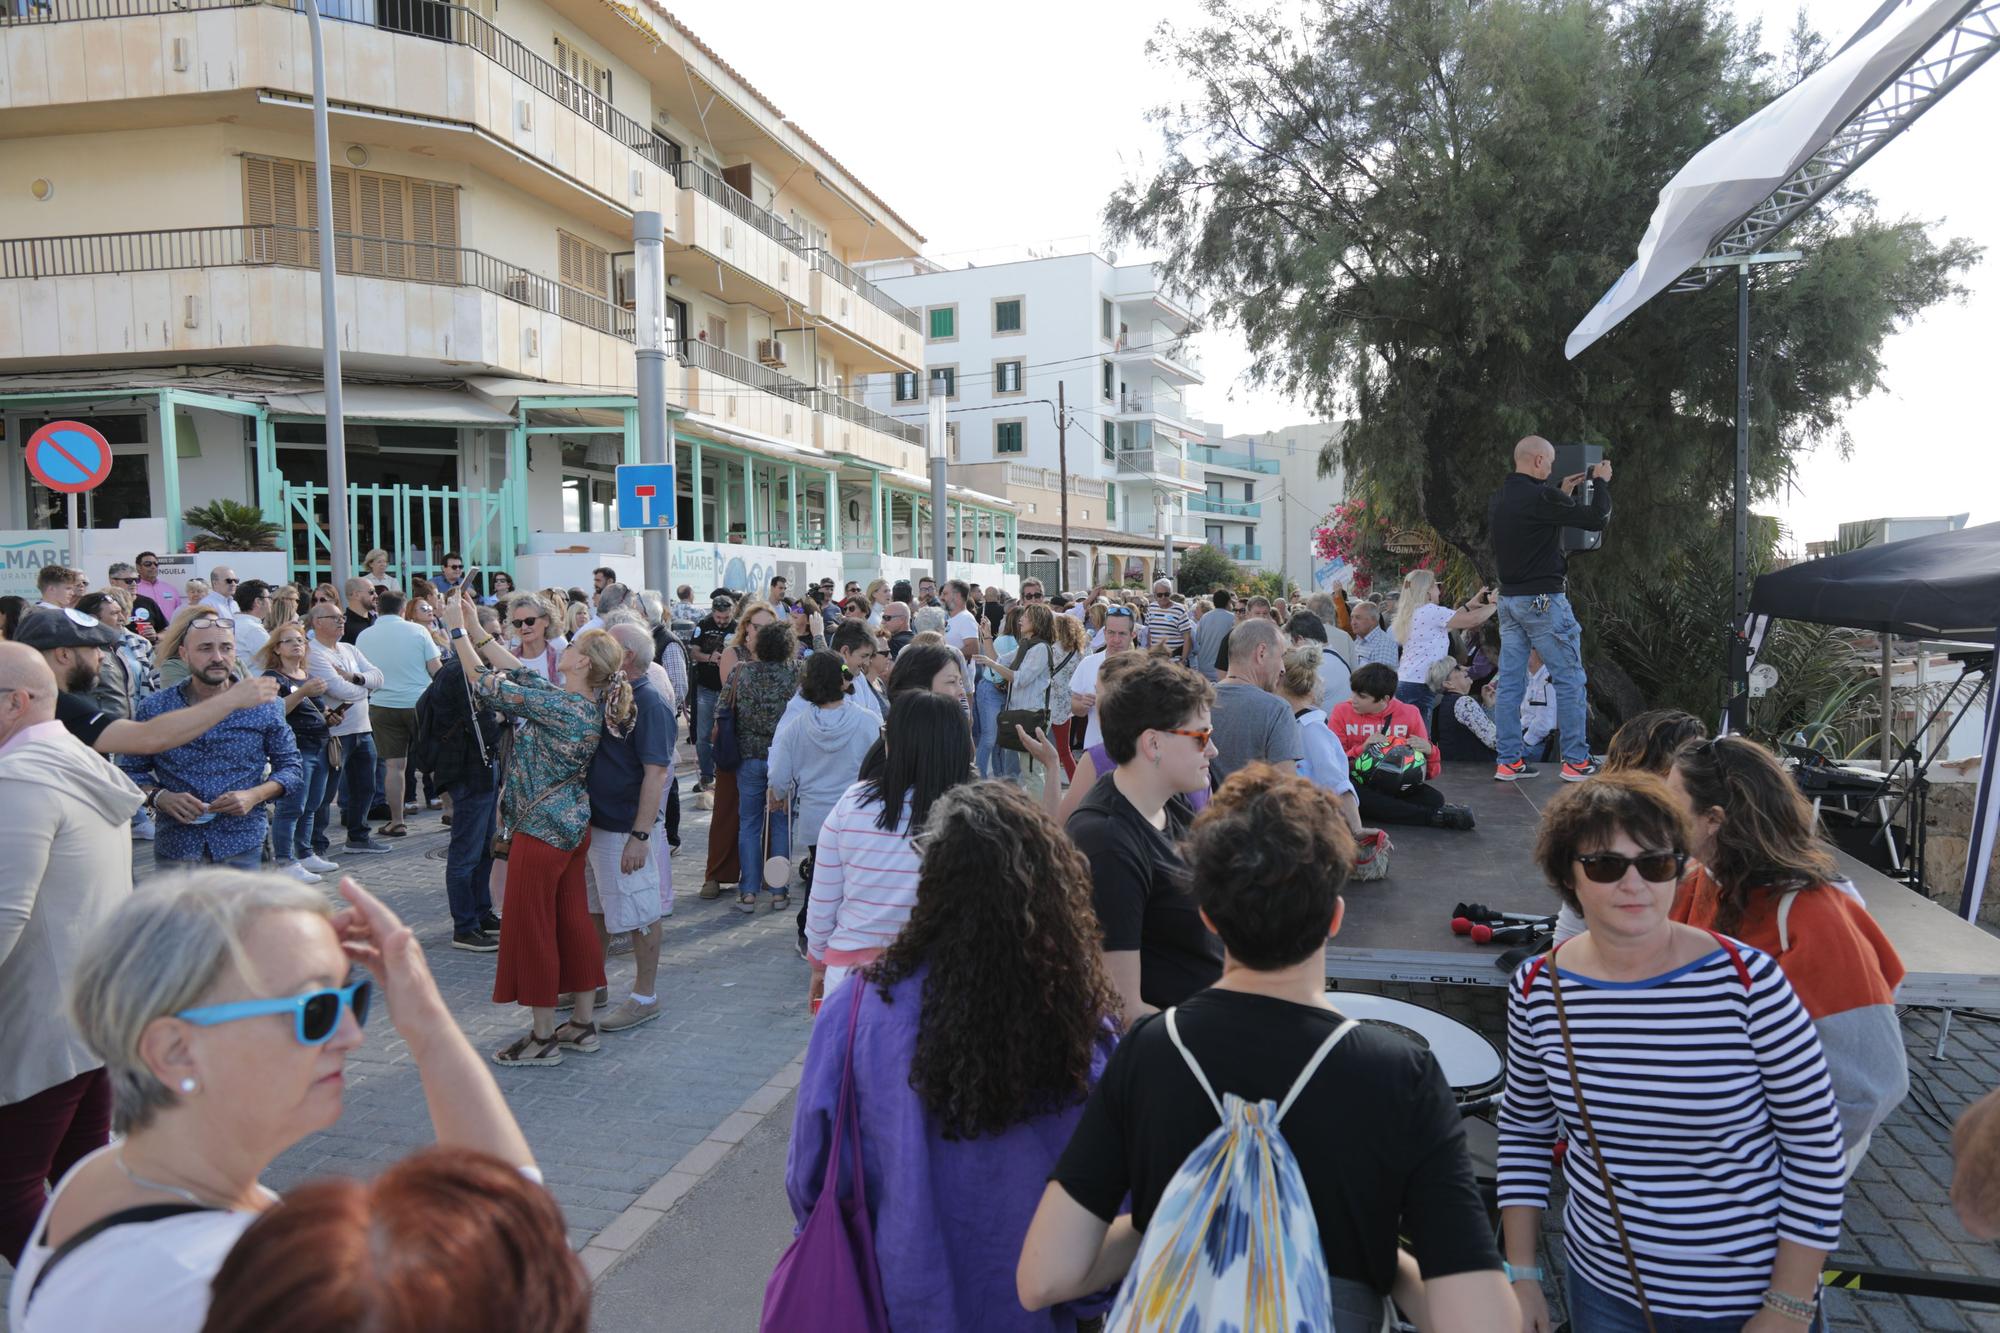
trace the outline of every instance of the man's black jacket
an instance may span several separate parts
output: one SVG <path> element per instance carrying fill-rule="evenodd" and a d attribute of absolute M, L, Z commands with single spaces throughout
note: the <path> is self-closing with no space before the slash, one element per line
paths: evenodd
<path fill-rule="evenodd" d="M 1593 482 L 1594 500 L 1587 504 L 1563 493 L 1561 489 L 1517 471 L 1511 472 L 1489 502 L 1488 523 L 1496 560 L 1500 596 L 1566 592 L 1567 559 L 1559 544 L 1563 528 L 1604 530 L 1611 515 L 1610 484 L 1606 481 Z"/>

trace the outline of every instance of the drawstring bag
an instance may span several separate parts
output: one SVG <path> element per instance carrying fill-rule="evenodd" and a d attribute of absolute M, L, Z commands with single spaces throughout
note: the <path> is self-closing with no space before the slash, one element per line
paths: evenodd
<path fill-rule="evenodd" d="M 869 993 L 865 981 L 858 973 L 847 982 L 854 990 L 844 1068 L 822 1186 L 802 1229 L 778 1263 L 767 1285 L 760 1324 L 763 1333 L 791 1333 L 809 1328 L 817 1333 L 888 1333 L 889 1327 L 867 1201 L 858 1116 L 854 1101 L 854 1044 L 859 1012 Z M 853 1189 L 847 1199 L 838 1195 L 843 1161 L 847 1161 Z"/>
<path fill-rule="evenodd" d="M 1324 1040 L 1280 1102 L 1247 1103 L 1233 1092 L 1219 1098 L 1179 1034 L 1175 1009 L 1165 1011 L 1166 1031 L 1222 1121 L 1185 1160 L 1162 1194 L 1105 1325 L 1106 1333 L 1217 1333 L 1291 1333 L 1303 1329 L 1353 1333 L 1379 1328 L 1386 1308 L 1380 1298 L 1365 1292 L 1357 1306 L 1353 1283 L 1332 1278 L 1326 1265 L 1317 1221 L 1297 1162 L 1278 1126 L 1328 1055 L 1358 1024 L 1347 1018 Z M 1368 1309 L 1360 1321 L 1350 1311 Z"/>

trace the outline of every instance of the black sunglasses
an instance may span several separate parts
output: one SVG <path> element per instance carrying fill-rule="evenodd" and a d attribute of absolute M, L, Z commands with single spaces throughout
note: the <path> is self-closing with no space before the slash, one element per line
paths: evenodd
<path fill-rule="evenodd" d="M 1576 861 L 1583 866 L 1586 877 L 1595 883 L 1612 884 L 1621 880 L 1629 868 L 1636 868 L 1643 879 L 1651 883 L 1677 882 L 1684 873 L 1688 859 L 1688 853 L 1677 851 L 1654 851 L 1632 856 L 1606 852 L 1577 856 Z"/>
<path fill-rule="evenodd" d="M 509 622 L 515 629 L 524 629 L 532 627 L 539 622 L 540 617 L 531 617 L 527 619 L 514 619 Z"/>

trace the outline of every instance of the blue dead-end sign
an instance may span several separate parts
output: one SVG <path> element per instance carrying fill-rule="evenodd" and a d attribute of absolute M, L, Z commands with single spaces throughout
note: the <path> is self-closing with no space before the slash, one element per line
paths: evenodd
<path fill-rule="evenodd" d="M 32 434 L 25 448 L 25 464 L 37 481 L 54 491 L 72 494 L 93 490 L 107 478 L 113 462 L 112 450 L 107 440 L 99 431 L 85 423 L 71 420 L 48 422 Z"/>
<path fill-rule="evenodd" d="M 672 528 L 676 523 L 675 468 L 672 464 L 628 464 L 615 467 L 616 511 L 618 528 L 625 529 Z"/>

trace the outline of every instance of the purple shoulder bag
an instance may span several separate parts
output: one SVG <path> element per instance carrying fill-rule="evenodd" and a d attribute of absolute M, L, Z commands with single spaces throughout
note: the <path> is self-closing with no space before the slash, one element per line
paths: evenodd
<path fill-rule="evenodd" d="M 867 1200 L 858 1117 L 854 1104 L 853 1067 L 855 1036 L 859 1013 L 869 988 L 859 975 L 849 983 L 856 988 L 836 1116 L 822 1188 L 800 1232 L 779 1261 L 767 1285 L 760 1326 L 764 1333 L 785 1333 L 812 1328 L 817 1333 L 888 1333 L 889 1328 Z M 838 1197 L 843 1152 L 851 1160 L 852 1190 L 848 1199 Z"/>

